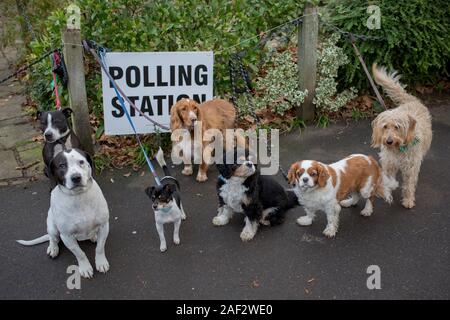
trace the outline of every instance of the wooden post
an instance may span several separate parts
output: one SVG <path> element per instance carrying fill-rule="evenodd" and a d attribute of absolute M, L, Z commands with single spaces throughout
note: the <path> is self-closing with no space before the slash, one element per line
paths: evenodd
<path fill-rule="evenodd" d="M 317 7 L 309 2 L 307 2 L 305 6 L 304 17 L 298 32 L 298 59 L 299 81 L 299 87 L 302 91 L 306 89 L 308 90 L 308 94 L 301 106 L 297 111 L 297 116 L 302 118 L 305 122 L 311 122 L 314 118 L 314 109 L 313 99 L 315 95 L 317 64 L 317 57 L 318 25 Z"/>
<path fill-rule="evenodd" d="M 94 153 L 89 116 L 85 83 L 85 79 L 83 57 L 83 49 L 81 39 L 81 31 L 78 29 L 67 29 L 62 32 L 62 37 L 64 44 L 64 57 L 69 77 L 68 86 L 70 105 L 73 111 L 73 116 L 72 116 L 75 132 L 79 138 L 82 146 L 84 150 L 93 155 Z"/>

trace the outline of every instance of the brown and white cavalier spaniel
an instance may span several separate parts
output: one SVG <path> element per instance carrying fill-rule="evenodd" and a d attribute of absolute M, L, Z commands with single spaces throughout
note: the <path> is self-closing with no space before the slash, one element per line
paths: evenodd
<path fill-rule="evenodd" d="M 185 129 L 189 131 L 191 135 L 191 141 L 189 141 L 189 147 L 182 150 L 191 150 L 191 152 L 183 152 L 183 161 L 185 166 L 182 172 L 185 175 L 192 175 L 193 171 L 193 167 L 191 161 L 191 156 L 198 157 L 201 161 L 196 181 L 203 182 L 207 180 L 207 175 L 208 165 L 203 157 L 203 151 L 207 145 L 211 143 L 210 141 L 204 141 L 201 138 L 201 143 L 194 140 L 194 129 L 196 123 L 201 124 L 201 130 L 202 136 L 207 129 L 219 129 L 225 139 L 226 136 L 225 130 L 234 128 L 236 113 L 234 106 L 230 103 L 222 99 L 215 99 L 199 104 L 194 100 L 190 99 L 182 99 L 172 106 L 170 113 L 170 125 L 172 133 L 177 129 Z M 187 143 L 184 139 L 182 141 L 173 145 L 173 148 L 181 143 Z"/>
<path fill-rule="evenodd" d="M 317 211 L 325 211 L 327 218 L 327 226 L 323 233 L 329 237 L 334 237 L 337 232 L 341 207 L 349 207 L 358 203 L 361 196 L 365 201 L 365 205 L 360 215 L 369 216 L 373 213 L 373 203 L 375 196 L 385 199 L 389 204 L 392 200 L 391 192 L 399 185 L 396 181 L 382 173 L 377 161 L 372 157 L 361 154 L 354 154 L 329 165 L 313 160 L 304 160 L 292 164 L 288 176 L 289 183 L 293 185 L 300 204 L 304 207 L 306 215 L 298 218 L 297 223 L 303 226 L 311 225 Z"/>

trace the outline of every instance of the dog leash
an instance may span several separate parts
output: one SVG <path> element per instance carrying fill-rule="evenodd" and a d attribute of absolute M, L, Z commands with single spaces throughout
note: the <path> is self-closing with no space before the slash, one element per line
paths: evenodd
<path fill-rule="evenodd" d="M 162 129 L 170 131 L 170 127 L 164 125 L 157 122 L 151 118 L 146 114 L 139 109 L 126 95 L 123 91 L 117 84 L 115 80 L 107 70 L 103 66 L 98 54 L 94 48 L 95 47 L 99 53 L 105 53 L 108 50 L 94 42 L 96 41 L 89 40 L 83 40 L 83 46 L 87 52 L 90 52 L 105 72 L 110 81 L 122 96 L 129 104 L 132 108 L 142 116 L 149 121 L 154 125 Z"/>
<path fill-rule="evenodd" d="M 61 109 L 61 104 L 57 80 L 59 76 L 60 81 L 64 87 L 66 86 L 68 81 L 68 77 L 66 68 L 63 56 L 61 54 L 59 49 L 55 49 L 50 57 L 52 66 L 53 83 L 56 101 L 56 109 L 59 110 Z"/>
<path fill-rule="evenodd" d="M 160 180 L 153 166 L 143 145 L 140 139 L 133 122 L 126 107 L 125 108 L 125 103 L 123 98 L 118 89 L 115 82 L 111 81 L 117 97 L 119 101 L 124 112 L 137 140 L 141 150 L 143 153 L 147 164 L 152 174 L 157 185 L 161 184 Z M 106 61 L 105 60 L 105 54 L 106 54 L 105 50 L 100 50 L 100 63 L 101 67 L 107 75 L 109 75 Z"/>

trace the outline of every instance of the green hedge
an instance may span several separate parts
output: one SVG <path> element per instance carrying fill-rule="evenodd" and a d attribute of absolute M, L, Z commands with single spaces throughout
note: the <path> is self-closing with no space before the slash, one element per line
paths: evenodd
<path fill-rule="evenodd" d="M 342 29 L 356 33 L 384 37 L 383 41 L 356 41 L 358 46 L 368 66 L 374 62 L 398 70 L 403 76 L 403 81 L 410 84 L 432 82 L 449 75 L 450 47 L 450 33 L 449 4 L 448 0 L 389 0 L 377 1 L 355 0 L 330 1 L 327 10 L 331 22 Z M 348 41 L 341 42 L 348 56 L 353 60 L 342 71 L 342 85 L 346 87 L 353 85 L 360 89 L 368 89 L 368 84 L 366 77 L 352 48 Z M 381 28 L 377 30 L 369 30 L 365 24 L 369 15 L 366 11 L 369 5 L 378 5 L 381 12 Z"/>
<path fill-rule="evenodd" d="M 257 37 L 236 47 L 238 48 L 222 51 L 245 39 L 253 37 L 270 28 L 299 16 L 303 11 L 303 0 L 237 0 L 233 1 L 221 0 L 200 1 L 196 0 L 171 1 L 163 0 L 148 1 L 140 0 L 113 0 L 109 1 L 87 0 L 74 1 L 80 7 L 82 14 L 81 26 L 84 38 L 91 39 L 115 51 L 160 51 L 215 50 L 215 94 L 222 94 L 229 91 L 228 58 L 235 50 L 245 50 L 252 49 L 258 42 Z M 65 12 L 61 9 L 51 13 L 46 22 L 47 30 L 42 33 L 38 41 L 32 44 L 33 55 L 38 56 L 53 47 L 61 45 L 60 30 L 65 26 Z M 53 107 L 51 96 L 51 77 L 49 64 L 38 68 L 32 75 L 32 85 L 31 92 L 34 100 L 38 101 L 39 107 L 45 109 Z M 101 115 L 101 84 L 99 73 L 88 69 L 87 82 L 89 105 L 97 115 Z M 258 62 L 262 50 L 249 50 L 245 60 L 253 69 Z"/>

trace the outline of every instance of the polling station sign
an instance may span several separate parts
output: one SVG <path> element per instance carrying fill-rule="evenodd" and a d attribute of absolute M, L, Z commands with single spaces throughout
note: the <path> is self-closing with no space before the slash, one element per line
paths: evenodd
<path fill-rule="evenodd" d="M 170 128 L 170 107 L 182 98 L 192 98 L 200 103 L 213 98 L 213 52 L 156 52 L 122 53 L 106 53 L 105 59 L 111 75 L 118 85 L 135 105 L 139 109 L 157 122 Z M 104 112 L 105 135 L 119 135 L 132 134 L 133 131 L 120 104 L 113 87 L 106 74 L 102 71 L 103 106 Z M 125 105 L 129 113 L 138 133 L 150 133 L 155 132 L 155 126 L 141 115 L 125 101 Z M 162 128 L 156 128 L 163 132 Z"/>

